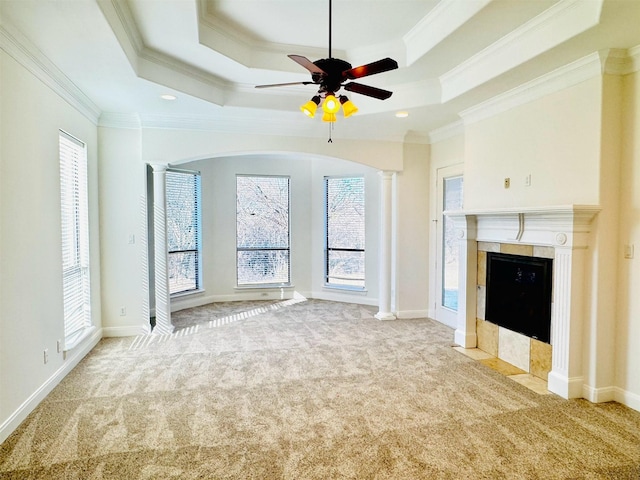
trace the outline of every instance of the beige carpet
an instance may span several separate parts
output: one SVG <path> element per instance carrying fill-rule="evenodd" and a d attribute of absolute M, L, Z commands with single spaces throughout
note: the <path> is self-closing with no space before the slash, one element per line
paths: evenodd
<path fill-rule="evenodd" d="M 566 401 L 554 395 L 539 395 L 452 349 L 453 331 L 428 319 L 381 322 L 373 318 L 375 308 L 312 300 L 308 301 L 219 303 L 174 314 L 174 322 L 181 327 L 174 335 L 103 340 L 0 447 L 0 478 L 32 479 L 402 479 L 640 479 L 640 413 L 614 403 L 594 405 L 584 401 Z"/>

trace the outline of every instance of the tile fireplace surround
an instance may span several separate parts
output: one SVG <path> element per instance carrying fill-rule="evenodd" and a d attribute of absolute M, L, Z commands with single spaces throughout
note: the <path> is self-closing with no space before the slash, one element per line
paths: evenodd
<path fill-rule="evenodd" d="M 583 355 L 582 342 L 583 306 L 585 300 L 584 283 L 585 265 L 592 221 L 600 210 L 599 206 L 581 205 L 509 209 L 450 211 L 444 213 L 454 221 L 455 232 L 459 242 L 459 295 L 457 324 L 455 332 L 455 343 L 466 348 L 476 348 L 478 340 L 476 327 L 478 296 L 478 243 L 508 244 L 510 248 L 522 246 L 532 247 L 551 255 L 549 248 L 553 248 L 553 292 L 551 320 L 551 337 L 552 353 L 551 370 L 548 375 L 548 390 L 565 398 L 582 398 L 583 375 L 582 360 Z"/>

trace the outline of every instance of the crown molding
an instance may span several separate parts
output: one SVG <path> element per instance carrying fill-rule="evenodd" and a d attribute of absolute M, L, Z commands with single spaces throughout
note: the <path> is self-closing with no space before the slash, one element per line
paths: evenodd
<path fill-rule="evenodd" d="M 611 49 L 603 52 L 603 56 L 606 56 L 603 68 L 603 73 L 618 75 L 625 75 L 634 73 L 640 70 L 640 45 L 629 49 Z"/>
<path fill-rule="evenodd" d="M 583 82 L 589 79 L 602 74 L 603 64 L 603 59 L 600 52 L 596 52 L 550 72 L 542 76 L 465 110 L 459 113 L 466 126 L 524 104 Z"/>
<path fill-rule="evenodd" d="M 429 135 L 426 133 L 413 130 L 408 130 L 404 135 L 402 139 L 402 143 L 407 144 L 411 144 L 428 145 L 430 144 Z"/>
<path fill-rule="evenodd" d="M 442 127 L 429 132 L 428 136 L 430 144 L 436 143 L 464 134 L 465 130 L 464 131 L 465 126 L 463 120 L 458 120 Z"/>
<path fill-rule="evenodd" d="M 402 38 L 406 51 L 406 64 L 410 66 L 463 25 L 493 0 L 467 0 L 463 2 L 456 0 L 442 0 L 408 32 Z"/>
<path fill-rule="evenodd" d="M 599 21 L 603 0 L 586 1 L 582 0 L 561 0 L 556 4 L 451 70 L 440 77 L 443 91 L 443 102 L 446 102 L 534 58 L 544 52 L 597 25 Z"/>
<path fill-rule="evenodd" d="M 21 33 L 7 25 L 0 24 L 0 48 L 13 58 L 77 110 L 96 126 L 102 110 L 88 97 L 54 64 Z"/>
<path fill-rule="evenodd" d="M 127 114 L 128 113 L 108 112 L 103 112 L 100 116 L 98 124 L 99 127 L 129 129 L 140 129 L 142 125 L 140 117 L 137 113 Z"/>
<path fill-rule="evenodd" d="M 100 0 L 99 6 L 107 21 L 110 25 L 130 64 L 137 76 L 204 99 L 220 105 L 224 103 L 224 90 L 228 88 L 229 84 L 218 77 L 156 50 L 146 46 L 127 2 L 122 2 L 115 0 Z M 184 84 L 190 86 L 185 88 Z M 179 77 L 175 77 L 176 73 Z"/>

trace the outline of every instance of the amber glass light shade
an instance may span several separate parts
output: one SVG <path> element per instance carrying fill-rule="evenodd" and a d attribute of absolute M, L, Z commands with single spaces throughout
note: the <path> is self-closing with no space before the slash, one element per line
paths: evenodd
<path fill-rule="evenodd" d="M 325 113 L 334 114 L 338 112 L 340 108 L 340 104 L 336 98 L 333 94 L 328 94 L 325 99 L 322 107 Z"/>
<path fill-rule="evenodd" d="M 314 96 L 313 98 L 300 107 L 301 111 L 310 118 L 314 118 L 317 108 L 320 102 L 320 96 Z"/>
<path fill-rule="evenodd" d="M 342 105 L 344 118 L 345 117 L 346 118 L 354 114 L 358 111 L 358 108 L 345 96 L 343 95 L 339 97 L 339 98 Z"/>
<path fill-rule="evenodd" d="M 326 113 L 326 111 L 323 115 L 322 120 L 325 122 L 330 122 L 332 123 L 336 121 L 336 114 L 334 113 Z"/>

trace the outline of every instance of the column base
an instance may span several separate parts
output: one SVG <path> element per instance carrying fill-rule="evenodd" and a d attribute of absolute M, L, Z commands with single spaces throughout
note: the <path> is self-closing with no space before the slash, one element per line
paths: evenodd
<path fill-rule="evenodd" d="M 383 321 L 391 320 L 395 320 L 397 318 L 396 317 L 393 313 L 389 312 L 378 312 L 375 316 L 376 319 Z"/>
<path fill-rule="evenodd" d="M 582 398 L 583 377 L 576 377 L 570 378 L 562 374 L 552 371 L 548 375 L 548 390 L 566 399 L 578 398 Z"/>

